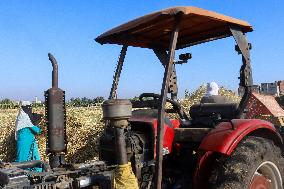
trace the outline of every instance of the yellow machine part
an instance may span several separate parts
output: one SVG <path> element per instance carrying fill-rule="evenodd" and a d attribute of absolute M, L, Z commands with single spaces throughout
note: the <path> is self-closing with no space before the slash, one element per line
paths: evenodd
<path fill-rule="evenodd" d="M 128 164 L 120 165 L 118 165 L 115 171 L 114 176 L 114 188 L 117 189 L 139 189 L 138 184 L 138 182 L 132 170 L 131 164 L 129 161 Z"/>

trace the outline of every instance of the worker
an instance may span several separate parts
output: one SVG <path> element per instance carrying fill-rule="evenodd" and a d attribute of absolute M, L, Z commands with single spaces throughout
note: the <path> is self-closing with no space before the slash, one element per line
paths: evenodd
<path fill-rule="evenodd" d="M 22 103 L 21 101 L 20 109 L 18 115 L 16 119 L 15 130 L 15 137 L 17 145 L 16 154 L 16 162 L 20 162 L 34 160 L 40 160 L 40 156 L 38 148 L 38 145 L 35 136 L 41 133 L 41 129 L 37 126 L 33 124 L 33 116 L 31 104 L 29 101 L 23 101 Z M 41 168 L 33 168 L 30 170 L 37 171 L 41 172 Z"/>
<path fill-rule="evenodd" d="M 204 97 L 202 97 L 201 102 L 202 103 L 225 103 L 226 101 L 225 97 L 224 97 L 220 95 L 219 94 L 219 87 L 217 83 L 215 82 L 209 82 L 211 83 L 207 83 L 207 89 Z"/>

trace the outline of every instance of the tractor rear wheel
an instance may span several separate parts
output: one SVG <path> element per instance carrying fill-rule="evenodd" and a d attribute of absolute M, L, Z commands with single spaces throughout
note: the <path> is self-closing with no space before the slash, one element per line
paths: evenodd
<path fill-rule="evenodd" d="M 222 157 L 216 160 L 216 163 L 213 168 L 211 176 L 209 179 L 209 185 L 211 189 L 283 189 L 284 163 L 284 159 L 282 156 L 280 148 L 277 146 L 270 140 L 264 138 L 252 136 L 249 136 L 240 142 L 230 157 Z"/>

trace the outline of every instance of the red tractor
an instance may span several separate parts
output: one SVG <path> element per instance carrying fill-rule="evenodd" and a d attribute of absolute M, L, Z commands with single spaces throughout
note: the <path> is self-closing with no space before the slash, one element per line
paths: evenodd
<path fill-rule="evenodd" d="M 103 105 L 103 116 L 106 124 L 105 129 L 100 139 L 100 161 L 77 164 L 70 164 L 64 160 L 67 149 L 65 103 L 65 92 L 58 88 L 58 66 L 54 57 L 49 53 L 49 58 L 53 66 L 52 88 L 45 92 L 46 105 L 47 137 L 47 151 L 49 158 L 49 162 L 36 161 L 16 163 L 8 163 L 0 162 L 0 188 L 10 189 L 17 188 L 55 189 L 80 188 L 89 189 L 98 188 L 107 189 L 111 188 L 122 189 L 152 189 L 181 189 L 185 188 L 202 189 L 283 189 L 284 169 L 283 148 L 283 128 L 259 119 L 245 119 L 248 112 L 246 108 L 253 86 L 250 52 L 251 47 L 246 38 L 245 33 L 253 31 L 251 25 L 243 21 L 209 11 L 194 7 L 174 7 L 149 14 L 121 25 L 99 36 L 95 40 L 101 44 L 118 44 L 122 46 L 109 98 Z M 240 70 L 240 87 L 244 87 L 244 94 L 239 104 L 229 103 L 202 103 L 191 106 L 189 112 L 185 112 L 180 103 L 176 100 L 178 90 L 175 66 L 187 62 L 192 56 L 188 53 L 179 55 L 179 61 L 175 61 L 175 51 L 180 49 L 231 36 L 236 40 L 235 50 L 242 56 L 242 64 Z M 151 49 L 164 67 L 164 74 L 160 94 L 144 93 L 139 96 L 139 100 L 133 101 L 118 99 L 116 93 L 128 46 Z M 44 172 L 34 172 L 29 169 L 37 166 L 42 167 Z M 168 114 L 177 114 L 179 118 L 170 120 Z M 169 109 L 166 103 L 172 104 Z"/>
<path fill-rule="evenodd" d="M 284 169 L 282 128 L 260 119 L 245 119 L 247 111 L 246 104 L 251 93 L 253 84 L 250 54 L 251 45 L 244 34 L 253 30 L 251 25 L 247 22 L 195 7 L 174 7 L 149 14 L 130 21 L 106 32 L 95 39 L 99 44 L 117 44 L 122 46 L 109 98 L 103 105 L 104 115 L 107 125 L 101 140 L 101 151 L 100 158 L 105 161 L 108 165 L 125 164 L 130 160 L 134 172 L 138 180 L 140 188 L 187 188 L 204 189 L 208 188 L 217 189 L 283 189 Z M 177 64 L 185 63 L 192 57 L 189 53 L 179 55 L 179 61 L 175 61 L 175 51 L 203 43 L 232 36 L 236 42 L 235 50 L 242 56 L 242 64 L 240 70 L 240 87 L 244 88 L 244 94 L 239 104 L 229 103 L 203 103 L 192 105 L 189 112 L 185 112 L 180 104 L 176 99 L 177 93 L 177 80 L 175 68 Z M 138 101 L 130 102 L 126 100 L 117 99 L 116 92 L 128 46 L 152 49 L 164 68 L 164 75 L 160 94 L 148 93 L 141 94 Z M 168 113 L 178 114 L 179 119 L 169 119 Z M 167 109 L 165 103 L 170 103 L 173 108 Z M 131 105 L 135 110 L 131 112 Z"/>

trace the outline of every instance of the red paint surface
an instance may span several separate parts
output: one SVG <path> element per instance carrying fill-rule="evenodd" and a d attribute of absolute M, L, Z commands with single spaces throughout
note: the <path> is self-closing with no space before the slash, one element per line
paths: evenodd
<path fill-rule="evenodd" d="M 172 152 L 174 136 L 174 128 L 178 128 L 180 124 L 179 120 L 171 120 L 173 127 L 170 126 L 166 124 L 164 124 L 164 133 L 163 148 L 167 148 L 169 151 L 170 154 Z M 154 130 L 154 136 L 156 141 L 157 135 L 158 120 L 153 118 L 145 117 L 134 117 L 136 118 L 131 118 L 130 122 L 131 121 L 136 122 L 143 122 L 151 125 L 153 132 Z M 156 156 L 156 142 L 155 140 L 154 149 L 154 156 Z"/>
<path fill-rule="evenodd" d="M 174 129 L 177 128 L 181 127 L 180 126 L 180 121 L 176 119 L 172 119 L 170 120 L 172 124 Z"/>
<path fill-rule="evenodd" d="M 198 161 L 194 175 L 193 182 L 193 188 L 196 189 L 207 189 L 208 187 L 208 177 L 209 179 L 211 172 L 213 164 L 214 166 L 215 157 L 214 153 L 211 151 L 207 151 L 209 152 L 198 152 Z"/>
<path fill-rule="evenodd" d="M 233 119 L 232 122 L 234 125 L 235 129 L 233 130 L 230 122 L 223 122 L 221 123 L 204 138 L 199 147 L 200 150 L 210 151 L 224 153 L 222 154 L 230 155 L 239 142 L 246 136 L 250 133 L 257 130 L 258 129 L 266 129 L 271 132 L 275 134 L 275 136 L 279 136 L 274 126 L 270 123 L 262 120 L 254 119 Z"/>

